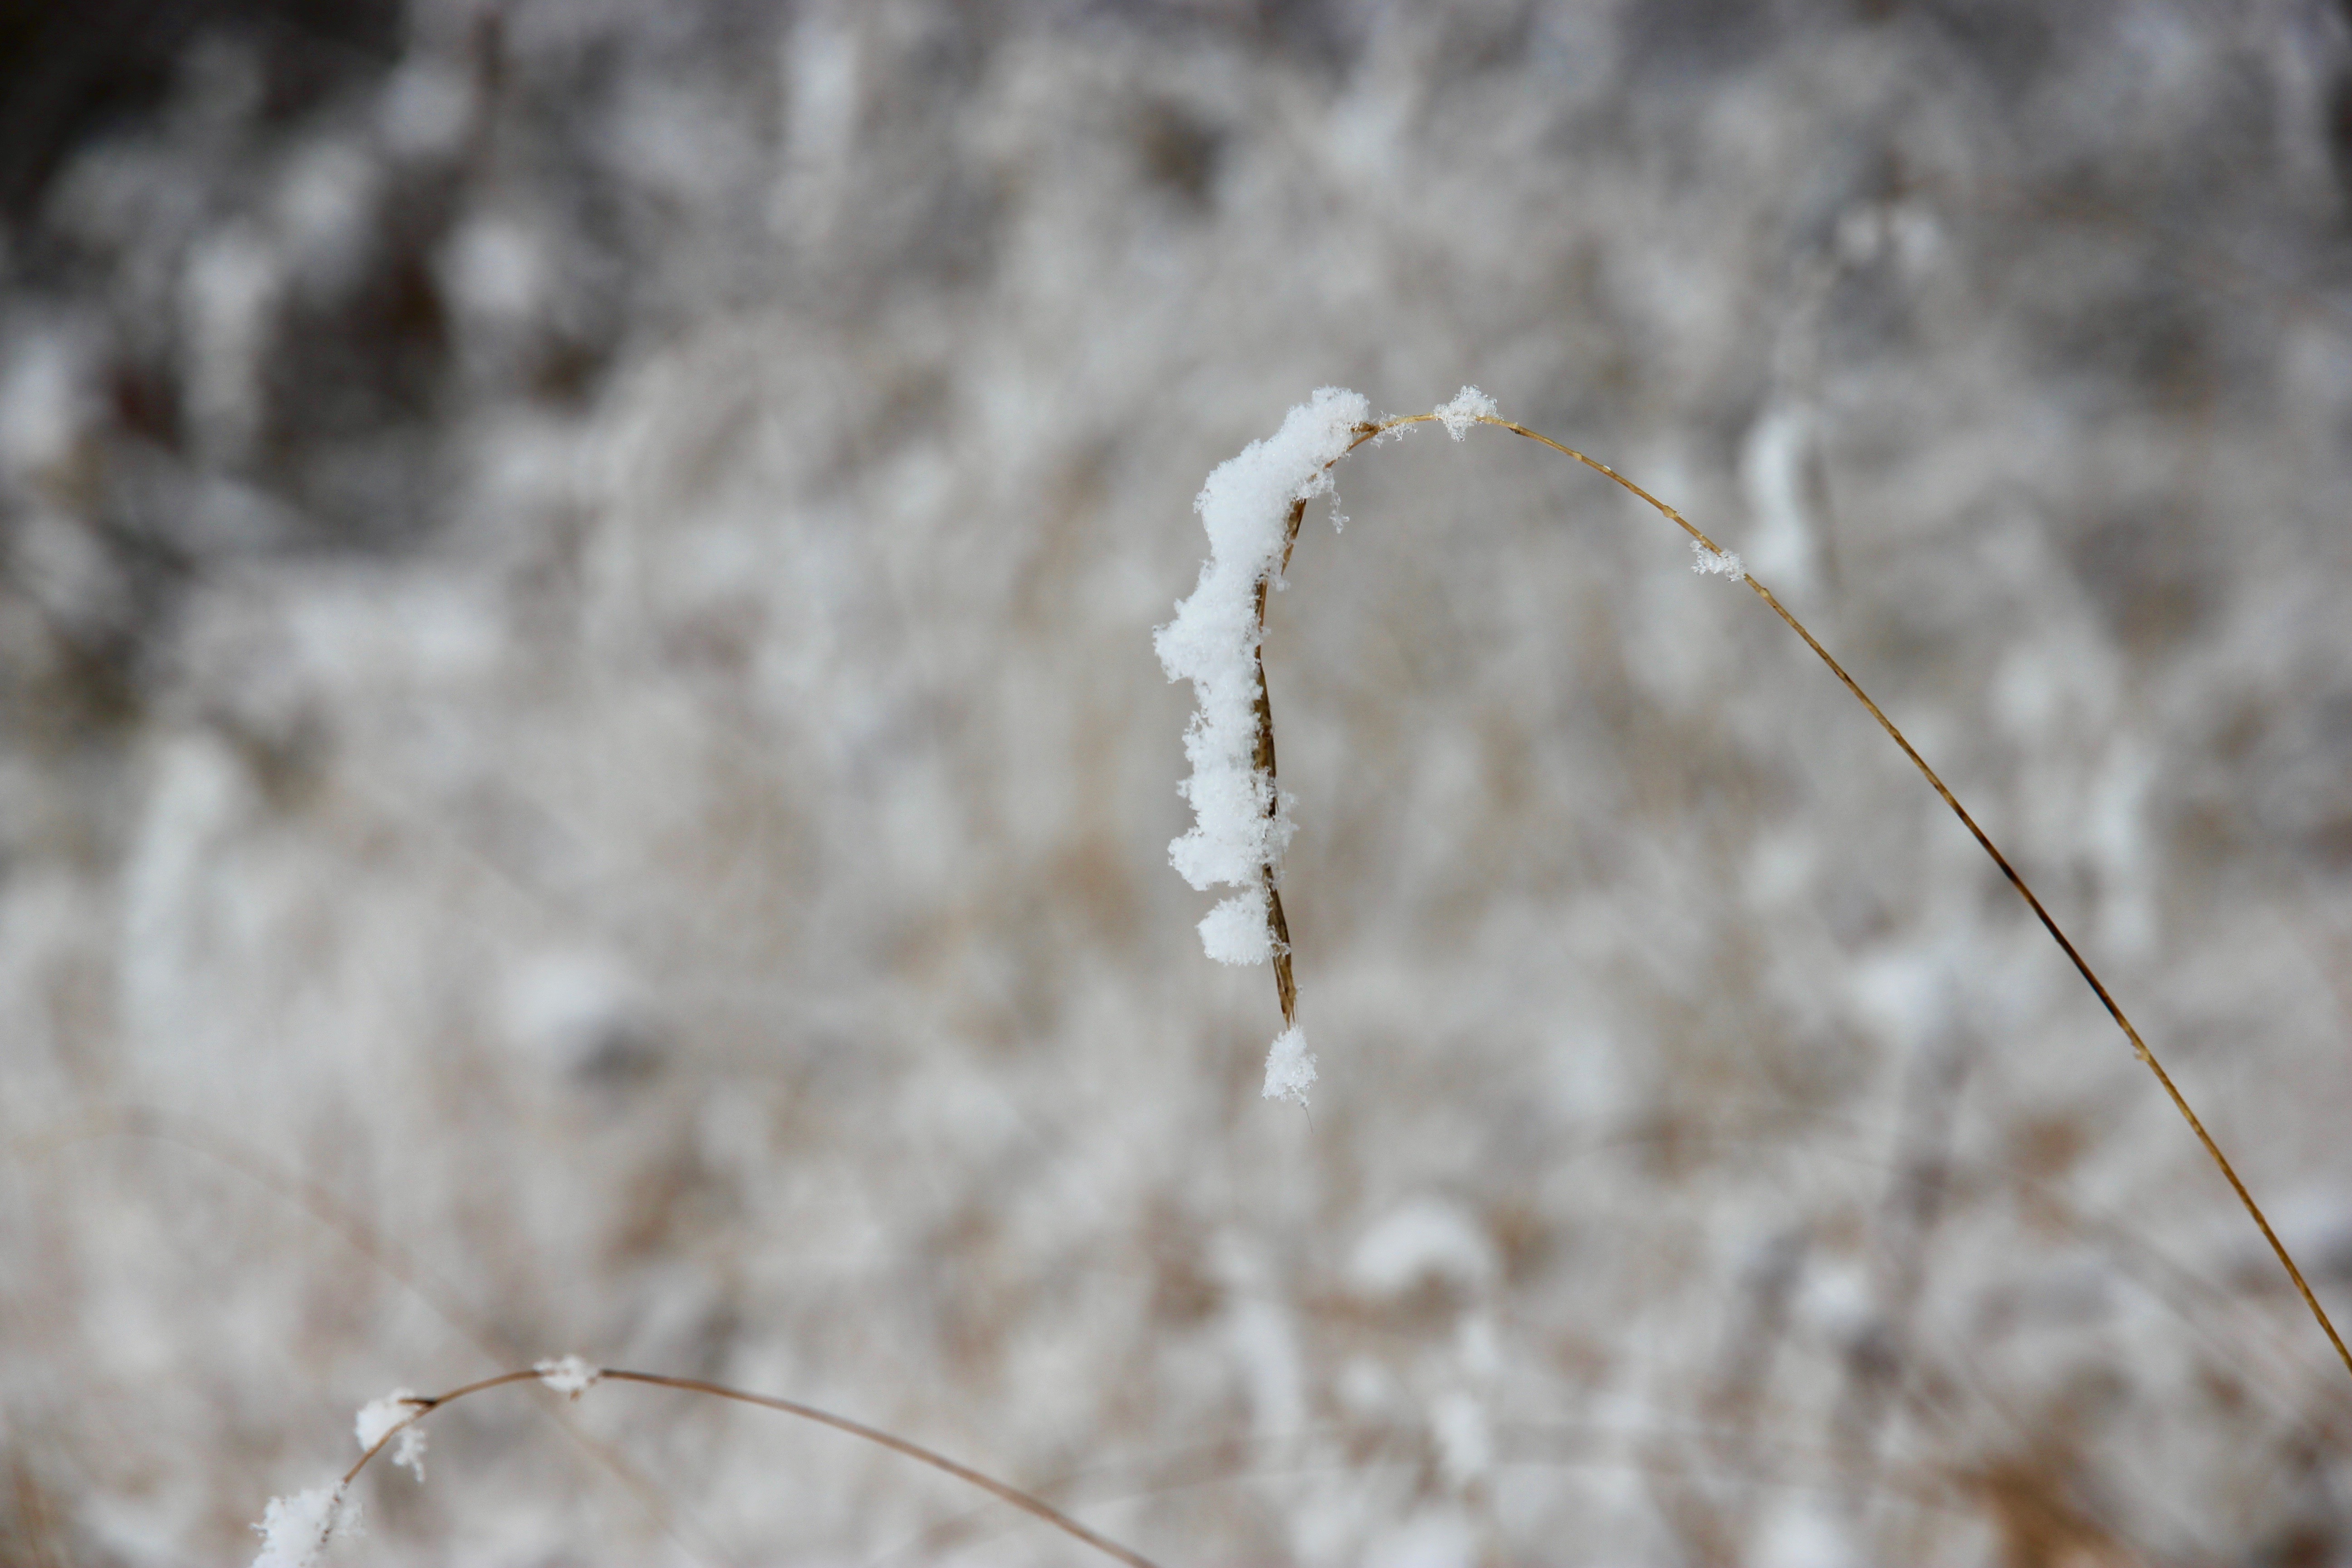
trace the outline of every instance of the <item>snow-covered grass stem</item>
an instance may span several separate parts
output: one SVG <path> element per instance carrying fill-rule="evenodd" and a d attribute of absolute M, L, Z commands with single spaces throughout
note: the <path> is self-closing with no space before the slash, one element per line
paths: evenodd
<path fill-rule="evenodd" d="M 631 1384 L 671 1389 L 773 1410 L 840 1431 L 902 1455 L 983 1490 L 1130 1568 L 1159 1568 L 1152 1561 L 1092 1530 L 1041 1499 L 904 1437 L 797 1401 L 751 1392 L 700 1379 L 592 1365 L 574 1356 L 487 1377 L 436 1395 L 394 1394 L 366 1407 L 370 1414 L 394 1405 L 408 1408 L 405 1416 L 371 1421 L 363 1428 L 373 1439 L 331 1489 L 331 1501 L 340 1503 L 369 1464 L 429 1415 L 472 1395 L 517 1384 L 537 1383 L 575 1399 L 595 1383 Z M 307 1556 L 291 1561 L 314 1561 L 331 1529 L 322 1523 Z M 273 1500 L 272 1518 L 281 1510 Z"/>
<path fill-rule="evenodd" d="M 1395 430 L 1423 423 L 1442 423 L 1457 440 L 1472 424 L 1494 426 L 1541 445 L 1596 472 L 1643 501 L 1689 536 L 1699 573 L 1728 576 L 1744 584 L 1803 642 L 1877 723 L 1991 859 L 2082 977 L 2234 1192 L 2348 1373 L 2352 1374 L 2352 1354 L 2294 1259 L 2226 1155 L 2116 998 L 2021 875 L 1904 733 L 1803 623 L 1731 553 L 1673 507 L 1608 465 L 1549 437 L 1500 416 L 1490 399 L 1467 387 L 1453 402 L 1431 412 L 1364 421 L 1351 427 L 1347 443 L 1314 476 L 1317 482 L 1290 504 L 1276 578 L 1286 571 L 1308 496 L 1328 489 L 1328 473 L 1345 455 Z M 1277 993 L 1285 1021 L 1284 1041 L 1297 1039 L 1297 989 L 1290 962 L 1287 928 L 1275 887 L 1276 870 L 1270 859 L 1261 868 L 1266 891 L 1266 918 L 1275 952 Z M 1252 753 L 1277 812 L 1281 797 L 1275 782 L 1273 727 L 1261 657 L 1257 659 L 1257 734 Z M 1262 646 L 1269 578 L 1260 578 L 1255 595 L 1257 647 Z M 1317 394 L 1318 405 L 1338 397 L 1328 392 Z M 1278 1092 L 1270 1068 L 1267 1094 Z M 1308 1058 L 1305 1081 L 1312 1082 L 1312 1058 Z M 1303 1101 L 1303 1083 L 1292 1084 Z"/>

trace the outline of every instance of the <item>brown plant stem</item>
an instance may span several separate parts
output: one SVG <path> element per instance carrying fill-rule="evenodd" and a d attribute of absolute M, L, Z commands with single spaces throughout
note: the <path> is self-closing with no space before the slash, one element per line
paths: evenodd
<path fill-rule="evenodd" d="M 2090 988 L 2220 1171 L 2278 1260 L 2348 1373 L 2352 1374 L 2352 1353 L 2301 1270 L 2226 1155 L 2101 979 L 2011 863 L 1895 724 L 1803 624 L 1758 579 L 1743 573 L 1742 581 L 1815 655 L 1903 752 L 2006 878 Z M 1475 422 L 1496 426 L 1549 448 L 1595 471 L 1643 500 L 1718 558 L 1727 552 L 1681 513 L 1603 462 L 1518 424 L 1492 416 L 1477 416 Z M 1286 1022 L 1293 1021 L 1295 993 L 1279 903 L 1272 903 L 1268 918 L 1277 933 L 1277 983 Z M 1393 417 L 1360 426 L 1347 453 L 1403 426 L 1437 421 L 1440 416 L 1433 413 Z M 1265 700 L 1261 656 L 1258 758 L 1271 777 L 1273 751 L 1270 709 Z M 1284 556 L 1286 570 L 1303 511 L 1303 501 L 1293 507 Z M 1263 636 L 1266 592 L 1262 584 L 1258 595 L 1259 629 Z"/>
<path fill-rule="evenodd" d="M 782 1412 L 862 1438 L 948 1474 L 1026 1512 L 1129 1568 L 1159 1568 L 1150 1560 L 1103 1536 L 1036 1497 L 903 1437 L 796 1401 L 752 1393 L 705 1380 L 611 1368 L 597 1368 L 589 1381 L 631 1383 L 698 1394 Z M 348 1486 L 398 1433 L 437 1409 L 476 1394 L 519 1383 L 544 1381 L 538 1370 L 520 1370 L 481 1379 L 439 1394 L 406 1398 L 414 1412 L 388 1430 L 342 1475 L 341 1485 Z"/>
<path fill-rule="evenodd" d="M 516 1352 L 507 1334 L 463 1304 L 461 1293 L 393 1238 L 348 1206 L 325 1186 L 276 1167 L 257 1152 L 193 1117 L 136 1105 L 96 1113 L 76 1127 L 28 1142 L 13 1152 L 37 1158 L 76 1142 L 108 1137 L 141 1138 L 210 1159 L 299 1209 L 408 1292 L 493 1363 L 514 1358 Z M 711 1560 L 707 1545 L 689 1540 L 686 1526 L 644 1472 L 609 1444 L 591 1436 L 555 1411 L 544 1412 L 567 1438 L 632 1491 L 659 1530 L 688 1557 L 702 1563 Z"/>
<path fill-rule="evenodd" d="M 1269 697 L 1263 658 L 1263 642 L 1271 580 L 1261 580 L 1255 591 L 1255 617 L 1259 642 L 1255 652 L 1257 683 L 1253 761 L 1255 771 L 1268 781 L 1267 817 L 1272 818 L 1281 811 Z M 1273 866 L 1270 860 L 1258 868 L 1265 897 L 1278 1000 L 1286 1026 L 1296 1026 L 1297 996 L 1287 925 Z M 1303 520 L 1306 501 L 1295 500 L 1287 514 L 1283 554 L 1276 576 L 1286 571 Z"/>

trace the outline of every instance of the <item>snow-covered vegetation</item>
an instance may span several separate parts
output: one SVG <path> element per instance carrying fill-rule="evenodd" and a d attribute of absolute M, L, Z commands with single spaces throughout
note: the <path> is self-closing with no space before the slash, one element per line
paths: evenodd
<path fill-rule="evenodd" d="M 1195 889 L 1234 885 L 1246 890 L 1220 903 L 1199 925 L 1207 956 L 1228 964 L 1260 964 L 1276 956 L 1265 888 L 1294 830 L 1271 772 L 1257 762 L 1263 689 L 1259 669 L 1262 606 L 1296 536 L 1288 528 L 1296 507 L 1333 489 L 1329 471 L 1370 418 L 1370 405 L 1360 394 L 1326 387 L 1289 412 L 1277 431 L 1215 468 L 1194 501 L 1211 545 L 1197 587 L 1153 637 L 1168 678 L 1192 681 L 1200 705 L 1183 737 L 1192 773 L 1180 790 L 1195 809 L 1195 824 L 1171 846 L 1171 863 Z"/>
<path fill-rule="evenodd" d="M 2032 919 L 1883 736 L 1738 581 L 1750 570 L 1832 644 L 2035 881 L 2191 1095 L 2333 1305 L 2352 1279 L 2352 1156 L 2341 1137 L 2352 938 L 2352 240 L 2347 24 L 2315 4 L 1591 5 L 1576 0 L 679 4 L 389 0 L 349 6 L 31 7 L 0 95 L 0 1561 L 220 1563 L 302 1556 L 364 1509 L 354 1563 L 1081 1562 L 1084 1547 L 870 1444 L 665 1390 L 521 1386 L 433 1415 L 428 1485 L 385 1461 L 334 1489 L 366 1401 L 522 1368 L 666 1370 L 803 1399 L 967 1460 L 1168 1563 L 2331 1562 L 2352 1552 L 2347 1381 L 2220 1179 Z M 1425 410 L 1465 382 L 1669 500 L 1740 560 L 1699 553 L 1599 476 L 1491 432 L 1367 446 L 1333 472 L 1352 521 L 1303 528 L 1264 640 L 1286 814 L 1150 644 L 1202 582 L 1201 482 L 1319 385 L 1357 387 L 1370 412 Z M 1278 851 L 1305 1032 L 1270 1064 L 1267 974 L 1202 958 L 1203 902 L 1167 865 L 1213 789 L 1257 812 L 1190 868 L 1225 899 Z"/>

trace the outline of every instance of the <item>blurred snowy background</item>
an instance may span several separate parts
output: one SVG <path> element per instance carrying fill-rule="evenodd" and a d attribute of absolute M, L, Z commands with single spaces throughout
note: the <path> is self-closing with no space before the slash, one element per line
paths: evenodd
<path fill-rule="evenodd" d="M 1205 473 L 1326 382 L 1412 412 L 1468 383 L 1681 504 L 1813 623 L 2002 840 L 2137 1016 L 2340 1313 L 2352 1302 L 2352 28 L 2317 2 L 850 0 L 9 0 L 0 37 L 0 1561 L 104 1565 L 243 1561 L 264 1500 L 340 1471 L 358 1404 L 566 1352 L 815 1401 L 1034 1487 L 1168 1564 L 2352 1563 L 2352 1389 L 2225 1188 L 2086 993 L 1955 823 L 1799 644 L 1651 514 L 1527 442 L 1424 432 L 1343 465 L 1344 537 L 1311 515 L 1267 647 L 1286 785 L 1301 798 L 1286 897 L 1321 1081 L 1309 1120 L 1257 1097 L 1272 981 L 1202 957 L 1196 896 L 1167 867 L 1190 692 L 1165 684 L 1149 645 L 1205 552 L 1190 501 Z M 575 1406 L 495 1394 L 438 1418 L 430 1484 L 371 1471 L 366 1563 L 1070 1563 L 1076 1547 L 904 1460 L 777 1416 L 607 1387 Z"/>

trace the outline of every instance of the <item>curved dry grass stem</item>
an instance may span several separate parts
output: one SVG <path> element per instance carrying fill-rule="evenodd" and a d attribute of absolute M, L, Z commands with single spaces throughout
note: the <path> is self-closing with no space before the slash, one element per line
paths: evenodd
<path fill-rule="evenodd" d="M 796 1401 L 744 1391 L 705 1380 L 612 1368 L 595 1368 L 591 1382 L 631 1383 L 698 1394 L 781 1412 L 856 1436 L 930 1467 L 984 1491 L 1052 1526 L 1129 1568 L 1159 1568 L 1148 1558 L 1097 1532 L 1034 1496 L 894 1434 Z M 412 1397 L 404 1401 L 414 1412 L 383 1434 L 341 1478 L 347 1487 L 398 1434 L 434 1411 L 476 1394 L 513 1384 L 543 1381 L 539 1370 L 522 1370 L 484 1378 L 436 1395 Z"/>
<path fill-rule="evenodd" d="M 463 1294 L 396 1241 L 351 1208 L 325 1186 L 277 1167 L 254 1150 L 195 1118 L 142 1106 L 123 1106 L 91 1115 L 78 1126 L 28 1142 L 12 1152 L 37 1157 L 74 1142 L 103 1137 L 142 1138 L 213 1161 L 300 1209 L 432 1311 L 493 1364 L 516 1358 L 508 1336 L 463 1304 Z M 556 1412 L 547 1413 L 564 1436 L 635 1494 L 660 1531 L 693 1561 L 709 1562 L 708 1550 L 689 1540 L 686 1527 L 646 1476 L 611 1445 L 591 1437 Z"/>
<path fill-rule="evenodd" d="M 1871 715 L 1993 861 L 2099 1000 L 2140 1061 L 2147 1067 L 2252 1218 L 2347 1370 L 2352 1374 L 2352 1353 L 2287 1248 L 2223 1152 L 2101 979 L 2011 863 L 1898 728 L 1805 626 L 1761 582 L 1744 573 L 1741 580 L 1806 645 Z M 1608 465 L 1534 430 L 1493 416 L 1477 416 L 1475 420 L 1536 442 L 1598 473 L 1645 502 L 1718 558 L 1727 553 L 1683 514 Z M 1277 924 L 1277 984 L 1286 1022 L 1294 1021 L 1295 994 L 1280 905 L 1270 904 L 1269 919 Z M 1440 419 L 1435 412 L 1394 417 L 1359 426 L 1348 453 L 1395 428 Z M 1270 709 L 1260 695 L 1258 762 L 1271 774 L 1274 756 Z M 1295 542 L 1303 509 L 1301 502 L 1289 518 L 1289 539 Z M 1265 594 L 1261 586 L 1258 601 L 1260 633 L 1264 628 Z M 1290 545 L 1286 544 L 1283 565 L 1287 568 Z M 1261 659 L 1260 689 L 1265 686 Z"/>

